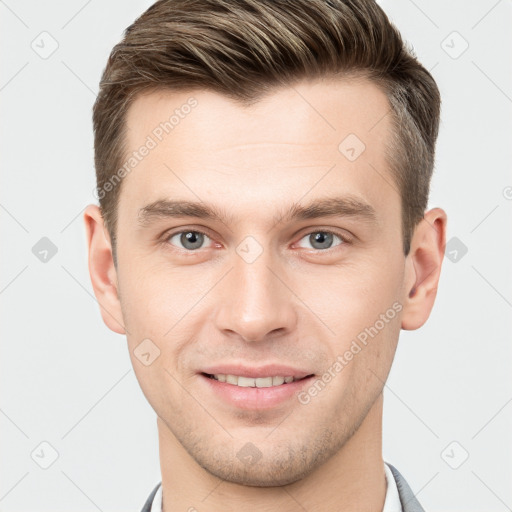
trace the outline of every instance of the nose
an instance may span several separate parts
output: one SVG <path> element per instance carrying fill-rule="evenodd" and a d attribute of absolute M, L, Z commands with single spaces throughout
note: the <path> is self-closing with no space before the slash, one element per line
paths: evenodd
<path fill-rule="evenodd" d="M 225 335 L 232 338 L 238 338 L 246 342 L 260 342 L 288 335 L 295 329 L 298 317 L 296 309 L 295 296 L 291 288 L 282 265 L 271 256 L 270 251 L 265 251 L 254 261 L 250 262 L 234 253 L 233 263 L 234 267 L 223 282 L 216 311 L 216 327 Z"/>

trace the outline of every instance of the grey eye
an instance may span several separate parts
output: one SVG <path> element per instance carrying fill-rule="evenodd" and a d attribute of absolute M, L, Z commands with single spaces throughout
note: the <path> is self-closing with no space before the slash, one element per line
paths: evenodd
<path fill-rule="evenodd" d="M 307 240 L 311 247 L 307 248 L 317 249 L 315 250 L 329 249 L 333 246 L 333 242 L 334 238 L 338 238 L 342 243 L 343 241 L 339 235 L 325 231 L 316 231 L 307 235 L 302 239 L 307 239 Z M 334 245 L 339 245 L 338 243 Z"/>
<path fill-rule="evenodd" d="M 184 232 L 177 233 L 171 236 L 169 239 L 170 242 L 177 237 L 179 237 L 179 242 L 184 249 L 192 251 L 196 249 L 201 248 L 206 238 L 208 238 L 205 234 L 197 231 L 182 231 Z"/>

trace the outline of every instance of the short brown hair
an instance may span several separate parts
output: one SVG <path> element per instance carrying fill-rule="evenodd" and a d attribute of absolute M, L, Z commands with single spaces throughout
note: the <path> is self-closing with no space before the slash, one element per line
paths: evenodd
<path fill-rule="evenodd" d="M 406 47 L 398 31 L 374 0 L 159 0 L 147 9 L 125 32 L 122 41 L 113 48 L 100 83 L 100 90 L 93 109 L 94 140 L 97 187 L 101 210 L 115 250 L 117 206 L 121 185 L 106 187 L 125 159 L 125 121 L 127 110 L 140 92 L 162 89 L 181 91 L 199 89 L 211 90 L 243 103 L 251 103 L 269 93 L 277 86 L 290 85 L 298 80 L 331 77 L 363 76 L 379 86 L 388 97 L 393 128 L 386 152 L 389 168 L 401 198 L 403 245 L 404 254 L 408 254 L 414 228 L 423 217 L 427 205 L 440 117 L 440 94 L 433 77 L 417 60 L 412 50 Z"/>

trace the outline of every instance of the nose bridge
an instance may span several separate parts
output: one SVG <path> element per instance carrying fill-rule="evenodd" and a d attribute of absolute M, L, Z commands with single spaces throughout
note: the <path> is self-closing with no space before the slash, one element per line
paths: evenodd
<path fill-rule="evenodd" d="M 271 249 L 265 249 L 248 237 L 237 248 L 232 260 L 234 268 L 229 274 L 217 316 L 217 327 L 225 333 L 236 334 L 246 341 L 259 341 L 267 338 L 272 334 L 291 332 L 296 318 L 293 303 L 293 294 L 283 282 L 286 278 L 278 275 L 282 271 L 277 257 L 271 254 Z"/>

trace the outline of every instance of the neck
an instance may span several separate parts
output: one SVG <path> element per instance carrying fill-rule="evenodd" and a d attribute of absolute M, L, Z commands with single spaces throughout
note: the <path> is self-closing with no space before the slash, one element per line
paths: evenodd
<path fill-rule="evenodd" d="M 382 454 L 382 415 L 383 397 L 381 393 L 359 427 L 341 449 L 322 465 L 306 477 L 296 482 L 280 487 L 251 487 L 221 480 L 204 469 L 190 456 L 161 419 L 157 419 L 162 480 L 163 512 L 173 512 L 180 510 L 197 511 L 207 509 L 211 512 L 223 512 L 247 508 L 255 512 L 294 512 L 301 509 L 313 512 L 383 511 L 386 492 L 386 484 Z"/>

